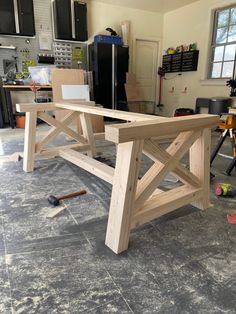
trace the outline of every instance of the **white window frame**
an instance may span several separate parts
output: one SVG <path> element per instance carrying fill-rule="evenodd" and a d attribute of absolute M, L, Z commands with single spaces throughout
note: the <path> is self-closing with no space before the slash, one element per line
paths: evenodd
<path fill-rule="evenodd" d="M 233 73 L 232 71 L 232 76 L 224 76 L 222 75 L 225 53 L 225 48 L 226 46 L 235 44 L 236 46 L 236 40 L 231 42 L 227 41 L 228 39 L 229 27 L 233 25 L 234 26 L 235 25 L 236 27 L 236 20 L 234 24 L 230 24 L 230 15 L 228 22 L 226 26 L 227 28 L 227 32 L 226 42 L 217 44 L 216 42 L 216 38 L 217 26 L 219 12 L 226 11 L 224 10 L 229 10 L 229 14 L 231 13 L 231 9 L 234 8 L 236 9 L 236 4 L 225 7 L 216 9 L 215 9 L 213 13 L 213 23 L 211 40 L 210 47 L 209 65 L 208 72 L 208 79 L 214 80 L 218 80 L 234 78 L 235 73 L 236 61 L 236 53 L 233 60 L 226 60 L 229 62 L 234 62 Z M 223 47 L 224 51 L 223 53 L 223 57 L 222 61 L 215 61 L 213 60 L 214 56 L 214 51 L 216 47 Z M 216 63 L 221 63 L 221 72 L 219 77 L 213 77 L 212 74 L 212 65 Z"/>

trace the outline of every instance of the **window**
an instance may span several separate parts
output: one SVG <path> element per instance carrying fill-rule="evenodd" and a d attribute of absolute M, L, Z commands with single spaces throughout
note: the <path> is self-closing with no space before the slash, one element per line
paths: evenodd
<path fill-rule="evenodd" d="M 222 9 L 220 9 L 215 11 L 213 33 L 211 47 L 211 56 L 210 65 L 209 78 L 213 79 L 230 78 L 234 77 L 235 66 L 236 46 L 236 5 Z"/>

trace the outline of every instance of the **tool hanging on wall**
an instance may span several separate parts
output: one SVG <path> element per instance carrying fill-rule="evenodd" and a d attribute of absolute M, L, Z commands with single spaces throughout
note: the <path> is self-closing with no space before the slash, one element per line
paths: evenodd
<path fill-rule="evenodd" d="M 38 63 L 41 64 L 41 63 L 46 64 L 54 64 L 55 60 L 54 56 L 51 54 L 38 54 L 37 57 Z"/>
<path fill-rule="evenodd" d="M 164 106 L 162 103 L 162 99 L 163 83 L 163 79 L 165 75 L 164 69 L 160 67 L 158 68 L 159 82 L 159 97 L 157 107 L 159 107 L 160 108 Z"/>
<path fill-rule="evenodd" d="M 30 52 L 28 48 L 24 48 L 26 49 L 20 50 L 20 52 L 22 55 L 22 59 L 24 60 L 28 60 L 30 57 Z"/>
<path fill-rule="evenodd" d="M 28 77 L 29 76 L 29 72 L 28 67 L 32 66 L 36 66 L 36 60 L 32 59 L 30 59 L 30 52 L 28 48 L 24 48 L 23 50 L 20 50 L 22 62 L 22 74 L 24 77 Z"/>
<path fill-rule="evenodd" d="M 85 57 L 84 51 L 82 47 L 73 47 L 72 50 L 72 60 L 75 61 L 82 61 L 80 62 L 84 61 L 84 57 Z"/>

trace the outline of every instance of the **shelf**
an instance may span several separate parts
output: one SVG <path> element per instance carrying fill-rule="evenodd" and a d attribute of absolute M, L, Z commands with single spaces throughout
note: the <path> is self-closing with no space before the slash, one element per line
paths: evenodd
<path fill-rule="evenodd" d="M 5 49 L 16 50 L 16 47 L 14 46 L 4 46 L 0 45 L 0 49 Z"/>
<path fill-rule="evenodd" d="M 197 50 L 193 50 L 195 51 L 190 51 L 179 53 L 168 55 L 164 55 L 162 61 L 162 67 L 164 72 L 167 73 L 180 72 L 195 71 L 197 70 L 198 62 L 199 51 Z"/>

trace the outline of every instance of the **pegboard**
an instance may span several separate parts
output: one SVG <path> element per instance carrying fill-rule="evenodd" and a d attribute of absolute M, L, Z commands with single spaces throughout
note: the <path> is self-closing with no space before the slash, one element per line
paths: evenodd
<path fill-rule="evenodd" d="M 37 60 L 37 53 L 44 53 L 53 54 L 53 38 L 52 21 L 51 4 L 51 0 L 34 0 L 34 10 L 35 22 L 36 36 L 27 38 L 27 37 L 1 36 L 0 37 L 0 43 L 7 46 L 12 45 L 17 47 L 16 51 L 10 50 L 0 49 L 0 76 L 4 76 L 3 65 L 3 59 L 14 59 L 11 57 L 17 57 L 18 70 L 20 73 L 22 69 L 21 65 L 24 58 L 24 50 L 29 50 L 29 58 L 32 59 Z M 50 36 L 52 40 L 51 50 L 44 51 L 39 49 L 39 34 Z M 85 70 L 86 68 L 86 45 L 78 43 L 72 43 L 72 47 L 80 47 L 84 49 L 85 58 L 82 65 Z M 72 62 L 72 68 L 76 68 L 77 64 Z M 27 45 L 26 41 L 28 38 L 30 42 Z"/>

